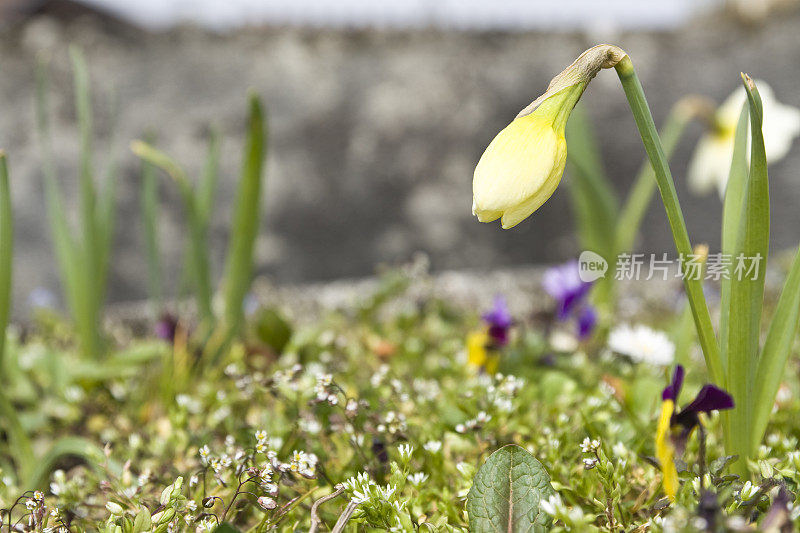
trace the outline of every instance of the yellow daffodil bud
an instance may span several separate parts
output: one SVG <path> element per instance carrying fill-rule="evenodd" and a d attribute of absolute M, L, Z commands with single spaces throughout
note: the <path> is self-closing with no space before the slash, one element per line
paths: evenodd
<path fill-rule="evenodd" d="M 571 65 L 552 80 L 545 93 L 518 114 L 515 120 L 497 135 L 483 154 L 475 170 L 473 181 L 473 212 L 481 222 L 490 222 L 500 218 L 503 229 L 511 228 L 529 216 L 552 195 L 561 179 L 566 161 L 565 127 L 570 114 L 591 79 L 603 68 L 611 68 L 626 56 L 625 52 L 613 45 L 598 45 L 586 51 Z"/>
<path fill-rule="evenodd" d="M 661 414 L 657 425 L 656 442 L 656 455 L 660 463 L 663 478 L 662 483 L 665 491 L 671 502 L 674 501 L 678 489 L 679 483 L 677 471 L 674 461 L 675 450 L 671 438 L 671 420 L 675 405 L 672 400 L 667 399 L 663 401 Z"/>

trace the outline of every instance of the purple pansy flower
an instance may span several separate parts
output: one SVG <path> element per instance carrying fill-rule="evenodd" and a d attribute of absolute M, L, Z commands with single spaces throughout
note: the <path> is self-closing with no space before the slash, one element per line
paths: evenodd
<path fill-rule="evenodd" d="M 579 264 L 576 259 L 563 264 L 550 268 L 544 273 L 542 284 L 545 291 L 556 300 L 558 307 L 557 315 L 560 321 L 565 319 L 581 304 L 593 284 L 581 280 L 579 273 Z"/>
<path fill-rule="evenodd" d="M 575 318 L 577 325 L 577 335 L 580 340 L 585 340 L 590 336 L 597 322 L 597 315 L 595 309 L 586 301 L 592 283 L 583 281 L 579 274 L 579 264 L 577 260 L 573 260 L 566 263 L 548 269 L 544 274 L 542 284 L 545 292 L 555 300 L 557 305 L 556 315 L 559 320 L 564 321 L 571 317 Z"/>
<path fill-rule="evenodd" d="M 670 500 L 674 502 L 679 486 L 679 479 L 674 459 L 683 454 L 688 440 L 694 428 L 701 425 L 698 413 L 708 413 L 715 410 L 730 409 L 734 407 L 733 398 L 725 391 L 711 384 L 704 385 L 691 403 L 678 412 L 677 403 L 684 380 L 684 370 L 681 365 L 677 365 L 668 386 L 662 390 L 662 406 L 657 428 L 655 443 L 656 453 L 662 471 L 664 488 Z"/>
<path fill-rule="evenodd" d="M 513 324 L 513 320 L 507 306 L 505 299 L 500 295 L 495 298 L 493 308 L 482 316 L 483 321 L 488 325 L 488 333 L 495 346 L 505 346 L 508 342 L 508 337 L 510 328 Z"/>
<path fill-rule="evenodd" d="M 178 324 L 178 318 L 171 314 L 172 313 L 164 312 L 154 326 L 154 332 L 157 337 L 170 343 L 174 343 Z"/>
<path fill-rule="evenodd" d="M 688 434 L 695 427 L 699 424 L 699 413 L 708 413 L 712 411 L 730 409 L 734 407 L 734 401 L 730 394 L 724 390 L 712 384 L 705 384 L 691 402 L 678 412 L 672 414 L 670 426 L 682 426 L 682 433 Z M 677 365 L 673 373 L 671 382 L 662 392 L 662 401 L 670 400 L 676 405 L 682 387 L 684 376 L 684 369 L 681 365 Z"/>
<path fill-rule="evenodd" d="M 578 338 L 581 340 L 587 339 L 591 334 L 597 322 L 597 314 L 593 306 L 587 304 L 581 308 L 577 315 Z"/>

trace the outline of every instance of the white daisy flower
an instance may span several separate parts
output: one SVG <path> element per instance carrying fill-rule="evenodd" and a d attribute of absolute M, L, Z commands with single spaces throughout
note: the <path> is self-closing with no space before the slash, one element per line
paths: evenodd
<path fill-rule="evenodd" d="M 613 329 L 609 335 L 608 346 L 612 351 L 626 356 L 638 363 L 646 363 L 658 366 L 667 366 L 673 363 L 674 359 L 675 347 L 664 332 L 654 330 L 642 325 L 632 326 L 625 324 Z"/>
<path fill-rule="evenodd" d="M 714 129 L 702 137 L 698 143 L 688 169 L 687 177 L 690 190 L 696 194 L 705 194 L 716 188 L 722 197 L 724 194 L 732 159 L 736 127 L 742 107 L 746 100 L 746 92 L 740 85 L 714 113 Z M 772 88 L 764 81 L 758 80 L 756 84 L 763 103 L 763 123 L 762 127 L 766 155 L 768 162 L 778 161 L 787 155 L 795 138 L 800 134 L 800 109 L 777 102 Z"/>

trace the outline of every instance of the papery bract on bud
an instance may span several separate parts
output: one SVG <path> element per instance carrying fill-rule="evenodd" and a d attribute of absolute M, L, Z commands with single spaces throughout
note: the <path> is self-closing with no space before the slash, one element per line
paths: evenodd
<path fill-rule="evenodd" d="M 601 68 L 611 68 L 626 55 L 621 49 L 610 45 L 598 45 L 584 52 L 575 62 L 553 79 L 544 94 L 518 114 L 515 120 L 495 137 L 478 162 L 473 179 L 473 212 L 481 222 L 490 222 L 499 218 L 504 229 L 511 228 L 529 216 L 551 196 L 560 182 L 565 166 L 567 149 L 565 135 L 565 127 L 570 114 L 589 82 Z"/>

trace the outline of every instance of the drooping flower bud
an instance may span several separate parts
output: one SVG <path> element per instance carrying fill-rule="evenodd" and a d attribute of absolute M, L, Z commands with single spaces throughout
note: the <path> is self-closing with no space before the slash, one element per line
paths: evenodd
<path fill-rule="evenodd" d="M 497 135 L 483 154 L 475 170 L 473 181 L 473 212 L 481 222 L 490 222 L 500 218 L 503 229 L 511 228 L 529 216 L 552 195 L 560 181 L 566 161 L 565 127 L 570 114 L 591 79 L 603 68 L 612 68 L 628 54 L 614 45 L 598 45 L 586 51 L 574 62 L 551 81 L 546 92 L 519 113 L 515 120 Z"/>

